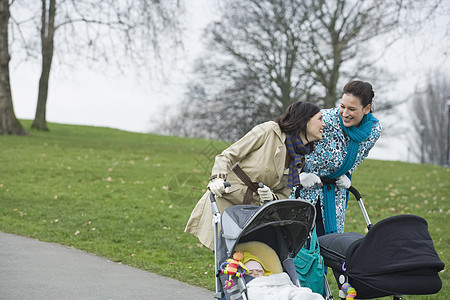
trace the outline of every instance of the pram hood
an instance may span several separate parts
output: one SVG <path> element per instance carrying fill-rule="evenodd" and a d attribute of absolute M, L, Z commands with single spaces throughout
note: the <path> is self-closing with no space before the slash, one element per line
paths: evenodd
<path fill-rule="evenodd" d="M 218 262 L 224 261 L 232 255 L 237 244 L 249 241 L 259 241 L 268 245 L 276 251 L 282 261 L 290 255 L 292 257 L 298 253 L 305 242 L 313 226 L 315 219 L 315 209 L 313 205 L 308 202 L 301 200 L 288 200 L 273 201 L 263 206 L 249 205 L 238 205 L 232 206 L 224 210 L 221 217 L 221 229 L 216 250 Z M 279 242 L 281 238 L 283 242 Z"/>
<path fill-rule="evenodd" d="M 377 223 L 368 233 L 354 253 L 347 253 L 346 266 L 354 281 L 367 285 L 375 287 L 390 293 L 407 294 L 430 294 L 438 292 L 442 285 L 438 272 L 444 268 L 444 264 L 440 259 L 434 248 L 433 242 L 429 233 L 427 221 L 419 216 L 409 215 L 401 215 L 385 219 Z"/>
<path fill-rule="evenodd" d="M 383 220 L 374 225 L 364 237 L 359 238 L 354 234 L 335 234 L 321 237 L 319 241 L 321 245 L 321 252 L 327 265 L 334 269 L 342 267 L 344 260 L 349 282 L 356 290 L 359 298 L 363 299 L 381 297 L 396 294 L 408 295 L 433 294 L 438 292 L 443 286 L 438 274 L 444 267 L 444 263 L 440 259 L 434 248 L 426 220 L 421 217 L 413 215 L 398 215 Z M 341 257 L 341 264 L 336 264 Z"/>

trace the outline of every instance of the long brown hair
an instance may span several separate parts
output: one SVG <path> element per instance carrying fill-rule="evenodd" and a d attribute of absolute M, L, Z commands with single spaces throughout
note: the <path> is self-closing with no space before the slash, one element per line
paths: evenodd
<path fill-rule="evenodd" d="M 308 102 L 297 101 L 289 106 L 286 110 L 285 113 L 278 117 L 276 120 L 282 131 L 293 136 L 298 136 L 302 133 L 306 137 L 307 124 L 310 119 L 319 112 L 320 112 L 320 108 L 316 105 Z"/>

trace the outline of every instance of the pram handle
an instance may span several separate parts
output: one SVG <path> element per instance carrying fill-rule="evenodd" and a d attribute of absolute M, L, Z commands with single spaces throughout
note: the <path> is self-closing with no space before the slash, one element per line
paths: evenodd
<path fill-rule="evenodd" d="M 215 196 L 211 191 L 210 195 L 210 199 L 212 207 L 212 211 L 213 215 L 220 213 L 216 201 Z M 231 184 L 227 181 L 224 182 L 224 187 L 226 188 L 231 186 Z"/>
<path fill-rule="evenodd" d="M 354 195 L 359 205 L 365 219 L 367 226 L 368 230 L 370 230 L 373 226 L 366 210 L 364 205 L 362 201 L 362 197 L 360 193 L 355 187 L 351 186 L 347 189 L 347 190 Z M 337 179 L 332 179 L 324 177 L 320 177 L 321 180 L 324 185 L 329 186 L 331 185 L 329 184 L 335 184 L 336 180 Z M 299 198 L 300 194 L 300 190 L 304 187 L 300 184 L 299 184 L 295 192 L 295 198 Z"/>
<path fill-rule="evenodd" d="M 211 211 L 212 209 L 213 221 L 214 242 L 214 246 L 215 250 L 214 253 L 214 257 L 215 265 L 217 262 L 217 248 L 216 250 L 217 242 L 217 238 L 219 231 L 220 215 L 220 211 L 217 204 L 214 194 L 210 191 Z M 215 283 L 215 288 L 216 292 L 215 294 L 215 298 L 220 299 L 222 296 L 220 283 L 219 278 L 220 277 L 216 276 Z M 229 182 L 225 181 L 224 184 L 224 188 L 232 186 Z M 215 267 L 216 271 L 217 269 L 217 264 Z"/>
<path fill-rule="evenodd" d="M 263 188 L 264 187 L 264 183 L 263 182 L 259 182 L 258 184 L 258 188 Z M 264 200 L 263 204 L 267 204 L 268 203 L 273 201 L 271 200 Z"/>
<path fill-rule="evenodd" d="M 210 199 L 211 203 L 216 202 L 215 196 L 211 191 L 210 195 Z M 224 187 L 226 188 L 231 186 L 231 184 L 227 181 L 224 182 Z"/>
<path fill-rule="evenodd" d="M 366 222 L 367 226 L 367 229 L 370 230 L 373 226 L 363 203 L 361 195 L 357 189 L 352 186 L 350 186 L 347 190 L 351 192 L 355 197 L 359 205 Z"/>
<path fill-rule="evenodd" d="M 333 178 L 333 179 L 322 176 L 320 179 L 323 185 L 328 186 L 328 188 L 332 188 L 330 186 L 331 184 L 335 184 L 337 179 Z M 352 186 L 350 186 L 347 190 L 353 194 L 357 200 L 361 199 L 361 194 Z M 299 198 L 299 191 L 304 188 L 303 187 L 302 184 L 298 184 L 297 187 L 295 194 L 295 198 Z"/>

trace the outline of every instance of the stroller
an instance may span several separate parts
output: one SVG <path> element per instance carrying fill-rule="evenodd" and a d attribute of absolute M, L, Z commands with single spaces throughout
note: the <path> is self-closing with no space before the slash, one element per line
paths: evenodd
<path fill-rule="evenodd" d="M 355 232 L 329 234 L 319 237 L 320 251 L 324 259 L 325 265 L 332 269 L 340 289 L 339 294 L 340 299 L 369 299 L 387 296 L 392 296 L 396 300 L 402 299 L 402 295 L 421 295 L 437 293 L 443 287 L 438 272 L 444 268 L 444 264 L 440 259 L 434 248 L 425 219 L 414 215 L 400 215 L 387 218 L 372 226 L 370 219 L 362 202 L 360 193 L 352 186 L 348 190 L 354 195 L 360 206 L 369 230 L 366 236 Z M 326 299 L 333 299 L 331 293 L 327 293 Z"/>
<path fill-rule="evenodd" d="M 297 200 L 279 200 L 267 203 L 262 206 L 250 205 L 237 205 L 226 208 L 221 216 L 213 194 L 211 193 L 211 200 L 214 228 L 215 265 L 216 277 L 216 292 L 213 298 L 220 299 L 247 299 L 246 283 L 253 278 L 238 271 L 235 277 L 223 272 L 223 266 L 233 255 L 234 251 L 248 251 L 257 256 L 264 254 L 256 251 L 263 251 L 265 256 L 272 255 L 277 256 L 271 261 L 267 261 L 268 267 L 276 273 L 286 272 L 294 285 L 300 286 L 292 258 L 299 252 L 309 235 L 315 222 L 315 208 L 308 202 Z M 221 223 L 220 237 L 218 234 L 219 223 Z M 230 287 L 230 277 L 233 282 Z"/>

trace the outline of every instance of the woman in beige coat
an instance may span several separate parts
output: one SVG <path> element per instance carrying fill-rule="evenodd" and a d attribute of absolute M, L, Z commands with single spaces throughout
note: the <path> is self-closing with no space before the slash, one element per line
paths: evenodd
<path fill-rule="evenodd" d="M 199 238 L 200 242 L 209 248 L 214 249 L 213 227 L 210 197 L 211 191 L 215 196 L 220 212 L 232 205 L 249 204 L 258 204 L 262 201 L 266 201 L 289 198 L 290 193 L 293 186 L 300 183 L 299 174 L 304 160 L 304 156 L 312 150 L 314 141 L 320 140 L 325 126 L 319 107 L 313 104 L 305 102 L 295 102 L 287 108 L 286 112 L 275 121 L 269 121 L 256 126 L 242 138 L 226 149 L 216 157 L 207 191 L 196 205 L 187 224 L 185 231 L 193 234 Z M 248 177 L 254 186 L 261 181 L 265 187 L 255 188 L 249 188 L 238 175 L 238 171 L 231 169 L 237 165 Z M 225 180 L 232 185 L 226 189 L 224 185 Z"/>

